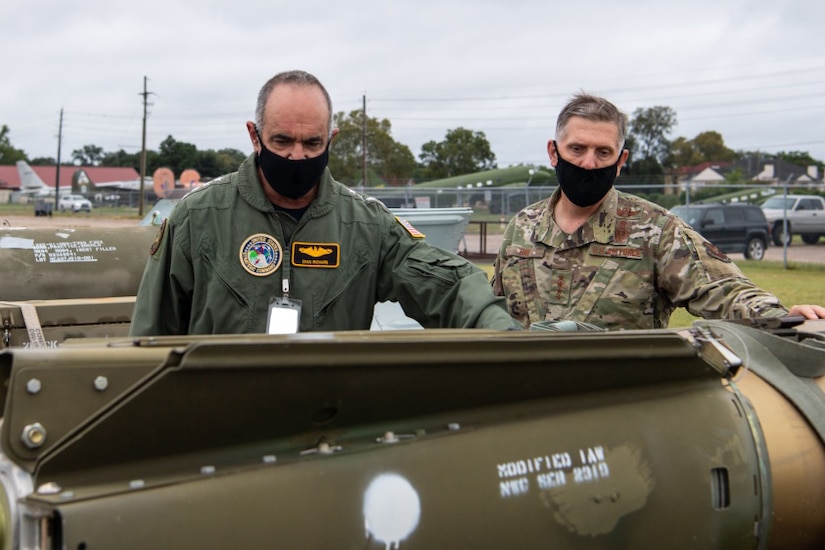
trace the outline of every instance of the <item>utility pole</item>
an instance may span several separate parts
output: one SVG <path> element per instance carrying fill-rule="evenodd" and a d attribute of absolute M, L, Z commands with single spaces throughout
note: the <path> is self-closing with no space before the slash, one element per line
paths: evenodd
<path fill-rule="evenodd" d="M 139 216 L 142 218 L 144 214 L 144 185 L 146 173 L 147 154 L 146 147 L 146 133 L 148 97 L 149 93 L 147 90 L 147 77 L 144 75 L 144 83 L 143 92 L 138 94 L 143 96 L 143 111 L 142 134 L 142 142 L 140 166 L 139 205 Z"/>
<path fill-rule="evenodd" d="M 57 210 L 59 202 L 60 174 L 61 160 L 62 133 L 63 115 L 63 107 L 60 111 L 59 127 L 58 138 L 57 161 L 56 173 L 55 196 L 55 202 L 54 206 L 53 211 Z"/>
<path fill-rule="evenodd" d="M 366 96 L 365 93 L 362 97 L 363 101 L 362 114 L 362 188 L 366 188 L 368 184 L 367 181 L 367 124 L 366 101 Z"/>

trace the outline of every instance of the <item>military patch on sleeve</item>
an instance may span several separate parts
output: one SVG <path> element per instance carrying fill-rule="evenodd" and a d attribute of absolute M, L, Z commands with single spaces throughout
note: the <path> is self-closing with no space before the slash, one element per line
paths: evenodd
<path fill-rule="evenodd" d="M 337 268 L 340 264 L 340 245 L 337 243 L 326 243 L 292 242 L 291 262 L 293 266 L 300 267 L 323 268 Z"/>
<path fill-rule="evenodd" d="M 156 236 L 149 249 L 150 255 L 154 255 L 159 248 L 164 234 L 167 226 L 168 218 L 165 218 L 162 222 L 159 230 Z"/>
<path fill-rule="evenodd" d="M 425 235 L 420 232 L 411 225 L 407 220 L 397 216 L 395 218 L 398 222 L 408 233 L 412 238 L 419 239 L 424 239 Z"/>
<path fill-rule="evenodd" d="M 708 255 L 716 259 L 727 263 L 731 263 L 731 259 L 714 245 L 706 240 L 703 244 Z"/>

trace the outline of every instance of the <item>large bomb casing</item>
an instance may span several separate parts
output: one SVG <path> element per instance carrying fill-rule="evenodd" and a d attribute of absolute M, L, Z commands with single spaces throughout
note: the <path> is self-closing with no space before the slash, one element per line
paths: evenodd
<path fill-rule="evenodd" d="M 35 346 L 55 348 L 68 339 L 120 337 L 128 335 L 135 299 L 133 295 L 120 297 L 50 300 L 31 300 L 23 302 L 0 302 L 0 330 L 2 334 L 0 341 L 0 349 L 7 347 L 31 347 Z M 30 326 L 32 319 L 36 319 L 36 328 Z M 26 318 L 26 308 L 32 313 L 31 317 Z"/>
<path fill-rule="evenodd" d="M 825 542 L 825 460 L 820 439 L 805 418 L 796 418 L 782 445 L 804 450 L 805 457 L 778 454 L 774 439 L 789 415 L 772 418 L 761 408 L 777 398 L 761 383 L 762 398 L 751 401 L 743 389 L 757 373 L 756 363 L 788 358 L 750 353 L 743 374 L 730 341 L 761 340 L 761 329 L 739 326 L 735 335 L 711 324 L 699 330 L 598 333 L 505 333 L 476 330 L 329 333 L 280 336 L 191 337 L 75 342 L 52 350 L 8 349 L 0 354 L 0 370 L 5 382 L 0 478 L 5 492 L 4 536 L 6 548 L 214 548 L 243 547 L 403 549 L 432 548 L 820 548 Z M 820 333 L 783 335 L 801 363 L 823 365 L 825 347 Z M 786 495 L 804 494 L 804 518 Z M 822 394 L 822 377 L 810 381 Z M 805 467 L 805 476 L 788 472 Z"/>
<path fill-rule="evenodd" d="M 41 228 L 1 228 L 0 233 L 0 302 L 14 302 L 18 301 L 132 296 L 136 294 L 149 254 L 151 243 L 159 232 L 156 226 L 137 226 L 130 227 L 105 228 L 101 227 L 80 227 L 53 229 Z"/>
<path fill-rule="evenodd" d="M 119 337 L 128 335 L 134 300 L 148 257 L 151 244 L 158 234 L 158 228 L 151 226 L 109 228 L 85 227 L 52 229 L 40 228 L 3 228 L 0 232 L 0 327 L 1 333 L 0 348 L 36 345 L 53 348 L 70 338 Z"/>

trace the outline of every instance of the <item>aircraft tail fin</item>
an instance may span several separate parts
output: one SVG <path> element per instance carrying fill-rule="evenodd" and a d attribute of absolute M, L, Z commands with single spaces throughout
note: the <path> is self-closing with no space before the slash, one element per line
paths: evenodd
<path fill-rule="evenodd" d="M 16 163 L 21 183 L 21 189 L 25 191 L 48 190 L 50 189 L 28 164 L 24 161 L 18 161 Z"/>

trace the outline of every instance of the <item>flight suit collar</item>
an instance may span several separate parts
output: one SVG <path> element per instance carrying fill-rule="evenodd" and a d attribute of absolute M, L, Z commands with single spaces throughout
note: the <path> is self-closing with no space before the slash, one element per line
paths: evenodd
<path fill-rule="evenodd" d="M 262 186 L 263 182 L 259 179 L 256 167 L 256 155 L 253 153 L 244 160 L 238 169 L 238 191 L 245 201 L 254 208 L 263 212 L 275 212 L 274 207 L 264 193 Z M 337 195 L 334 191 L 333 180 L 329 168 L 326 168 L 321 178 L 318 194 L 311 204 L 305 215 L 309 217 L 317 217 L 325 215 L 334 209 L 337 199 Z"/>

